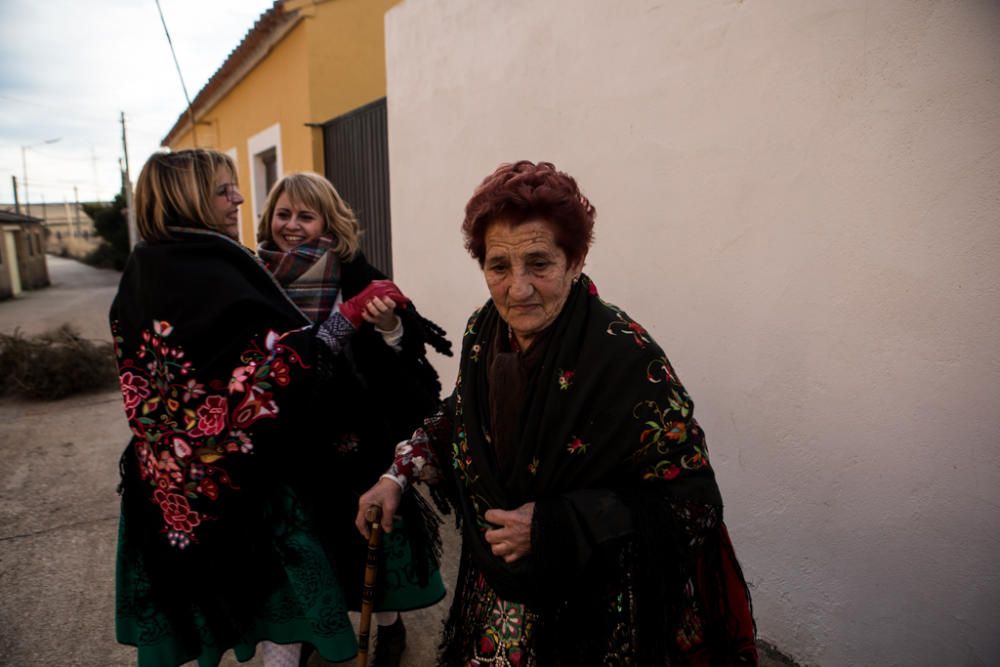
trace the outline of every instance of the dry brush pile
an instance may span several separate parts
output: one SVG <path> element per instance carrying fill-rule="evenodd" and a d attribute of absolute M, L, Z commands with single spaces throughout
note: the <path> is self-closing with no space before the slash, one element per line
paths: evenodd
<path fill-rule="evenodd" d="M 33 399 L 54 400 L 78 393 L 112 386 L 118 380 L 113 346 L 109 343 L 84 339 L 73 325 L 64 324 L 57 328 L 35 336 L 26 336 L 17 329 L 11 334 L 0 334 L 0 377 L 4 380 L 0 387 L 0 394 L 15 395 Z"/>

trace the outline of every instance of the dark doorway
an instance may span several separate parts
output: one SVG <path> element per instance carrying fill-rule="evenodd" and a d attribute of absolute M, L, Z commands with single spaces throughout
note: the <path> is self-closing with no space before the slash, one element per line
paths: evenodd
<path fill-rule="evenodd" d="M 392 276 L 391 230 L 387 130 L 386 99 L 383 98 L 323 123 L 325 174 L 356 213 L 363 232 L 361 242 L 362 248 L 369 262 L 388 276 Z"/>

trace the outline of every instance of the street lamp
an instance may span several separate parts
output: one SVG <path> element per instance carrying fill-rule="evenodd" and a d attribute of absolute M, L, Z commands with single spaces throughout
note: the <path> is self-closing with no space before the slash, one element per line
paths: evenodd
<path fill-rule="evenodd" d="M 24 188 L 26 211 L 29 218 L 30 216 L 30 200 L 28 190 L 28 182 L 26 166 L 26 151 L 29 149 L 44 145 L 56 143 L 61 140 L 61 137 L 50 139 L 31 145 L 21 146 L 22 158 L 23 190 Z"/>

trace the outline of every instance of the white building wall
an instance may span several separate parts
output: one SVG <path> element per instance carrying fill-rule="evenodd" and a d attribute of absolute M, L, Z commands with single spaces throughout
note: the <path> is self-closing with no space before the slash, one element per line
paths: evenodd
<path fill-rule="evenodd" d="M 797 1 L 407 0 L 387 14 L 388 99 L 395 276 L 426 313 L 459 339 L 467 315 L 488 296 L 477 266 L 463 251 L 459 228 L 465 203 L 480 180 L 502 161 L 547 159 L 575 176 L 598 210 L 597 239 L 586 268 L 606 296 L 648 327 L 667 352 L 694 398 L 727 504 L 727 521 L 753 588 L 760 634 L 805 663 L 820 665 L 1000 665 L 1000 451 L 1000 40 L 1000 3 L 989 1 Z M 441 364 L 447 385 L 457 368 L 453 361 Z"/>

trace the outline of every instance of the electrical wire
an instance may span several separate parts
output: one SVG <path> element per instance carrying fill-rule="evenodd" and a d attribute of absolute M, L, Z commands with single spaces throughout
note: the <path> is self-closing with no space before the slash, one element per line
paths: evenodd
<path fill-rule="evenodd" d="M 187 104 L 188 110 L 189 120 L 191 124 L 192 139 L 195 146 L 198 146 L 196 131 L 196 124 L 191 100 L 187 90 L 181 70 L 160 4 L 159 0 L 154 0 L 158 10 L 166 37 L 175 65 L 181 84 Z"/>

